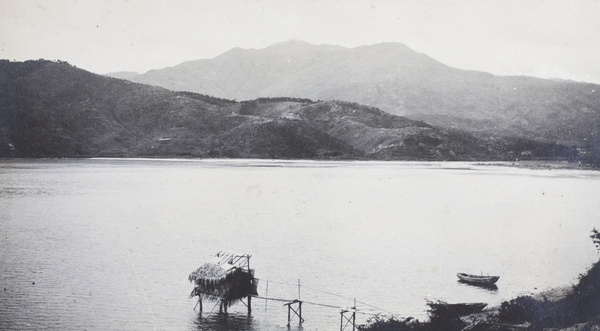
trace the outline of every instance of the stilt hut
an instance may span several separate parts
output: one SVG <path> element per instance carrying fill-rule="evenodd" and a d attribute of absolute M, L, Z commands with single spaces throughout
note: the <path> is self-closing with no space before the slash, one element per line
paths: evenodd
<path fill-rule="evenodd" d="M 258 295 L 257 291 L 258 279 L 254 278 L 254 270 L 250 268 L 250 255 L 222 252 L 215 255 L 214 261 L 205 263 L 189 275 L 189 281 L 194 284 L 194 288 L 191 293 L 190 297 L 198 296 L 200 311 L 202 311 L 202 301 L 221 302 L 220 310 L 227 311 L 227 308 L 244 298 L 248 298 L 248 309 L 249 313 L 251 309 L 250 302 L 250 297 Z"/>

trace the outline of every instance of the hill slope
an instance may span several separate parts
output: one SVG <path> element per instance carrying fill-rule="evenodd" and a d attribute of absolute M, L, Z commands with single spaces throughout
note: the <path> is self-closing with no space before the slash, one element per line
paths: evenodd
<path fill-rule="evenodd" d="M 479 139 L 464 131 L 444 129 L 390 114 L 374 108 L 346 102 L 316 102 L 306 99 L 280 98 L 239 102 L 186 92 L 175 92 L 164 89 L 97 75 L 72 67 L 64 62 L 35 61 L 19 62 L 0 61 L 0 157 L 93 157 L 104 156 L 127 157 L 216 157 L 324 159 L 329 158 L 420 160 L 511 160 L 522 156 L 543 157 L 574 157 L 575 150 L 562 146 L 519 139 L 493 138 Z"/>
<path fill-rule="evenodd" d="M 275 44 L 262 50 L 244 49 L 233 49 L 213 59 L 187 62 L 174 67 L 150 71 L 141 75 L 130 77 L 133 81 L 160 86 L 177 91 L 184 90 L 231 99 L 246 100 L 261 97 L 275 97 L 284 96 L 309 98 L 315 100 L 343 100 L 373 106 L 390 113 L 428 122 L 435 125 L 480 132 L 486 134 L 514 136 L 552 141 L 588 149 L 598 152 L 600 129 L 600 85 L 562 81 L 547 80 L 520 76 L 502 77 L 480 72 L 454 69 L 398 43 L 386 43 L 350 49 L 338 46 L 322 45 L 318 46 L 296 41 Z"/>

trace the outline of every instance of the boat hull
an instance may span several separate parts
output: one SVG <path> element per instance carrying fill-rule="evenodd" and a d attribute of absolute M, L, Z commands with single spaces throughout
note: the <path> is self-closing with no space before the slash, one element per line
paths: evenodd
<path fill-rule="evenodd" d="M 461 303 L 451 304 L 444 302 L 439 301 L 435 303 L 433 302 L 428 302 L 430 309 L 429 313 L 433 316 L 438 317 L 444 318 L 464 316 L 481 312 L 487 305 L 486 303 Z"/>
<path fill-rule="evenodd" d="M 495 284 L 499 279 L 499 276 L 485 276 L 473 275 L 462 273 L 458 273 L 457 276 L 461 282 L 462 282 L 475 285 L 480 285 L 487 286 Z"/>

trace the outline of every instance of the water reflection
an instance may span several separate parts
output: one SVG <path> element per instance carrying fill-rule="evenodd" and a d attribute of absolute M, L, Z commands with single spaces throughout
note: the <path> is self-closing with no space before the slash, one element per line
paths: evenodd
<path fill-rule="evenodd" d="M 240 312 L 232 313 L 205 313 L 199 312 L 196 317 L 193 323 L 193 330 L 230 331 L 228 330 L 239 331 L 272 330 L 275 331 L 301 331 L 305 330 L 302 324 L 293 319 L 288 327 L 285 323 L 275 325 L 260 318 L 256 319 L 250 314 Z M 279 321 L 284 322 L 284 320 Z"/>
<path fill-rule="evenodd" d="M 459 283 L 463 286 L 471 287 L 480 288 L 487 290 L 491 292 L 495 292 L 498 290 L 498 286 L 495 284 L 477 284 L 467 283 L 463 281 L 459 280 L 458 279 L 458 283 Z"/>
<path fill-rule="evenodd" d="M 251 330 L 255 330 L 255 324 L 252 316 L 247 314 L 239 313 L 212 313 L 210 314 L 199 312 L 195 324 L 197 330 L 213 330 L 217 331 L 221 330 L 225 331 L 230 330 L 237 330 L 242 331 Z"/>

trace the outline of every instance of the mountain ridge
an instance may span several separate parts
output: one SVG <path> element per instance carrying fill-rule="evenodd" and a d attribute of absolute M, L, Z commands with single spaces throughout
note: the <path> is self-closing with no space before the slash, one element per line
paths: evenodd
<path fill-rule="evenodd" d="M 297 41 L 280 43 L 259 50 L 237 49 L 234 59 L 225 53 L 212 59 L 187 62 L 171 69 L 155 70 L 150 74 L 138 75 L 133 81 L 159 86 L 178 91 L 183 90 L 237 100 L 249 100 L 261 97 L 289 96 L 317 100 L 342 100 L 376 107 L 392 114 L 403 116 L 441 126 L 493 135 L 515 136 L 577 146 L 598 153 L 600 138 L 600 85 L 588 83 L 550 80 L 524 76 L 497 76 L 483 72 L 453 68 L 399 43 L 383 43 L 352 48 L 327 45 L 315 45 Z"/>
<path fill-rule="evenodd" d="M 523 139 L 492 137 L 480 138 L 461 130 L 442 128 L 387 113 L 377 108 L 344 101 L 315 101 L 304 98 L 260 98 L 250 101 L 240 102 L 189 92 L 175 92 L 162 88 L 94 74 L 62 62 L 38 61 L 13 62 L 0 60 L 0 153 L 0 157 L 159 157 L 329 159 L 384 160 L 507 160 L 539 158 L 546 159 L 575 159 L 578 151 L 569 147 Z"/>

